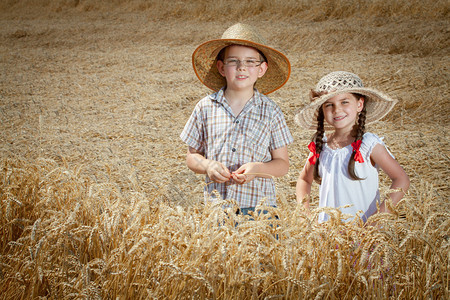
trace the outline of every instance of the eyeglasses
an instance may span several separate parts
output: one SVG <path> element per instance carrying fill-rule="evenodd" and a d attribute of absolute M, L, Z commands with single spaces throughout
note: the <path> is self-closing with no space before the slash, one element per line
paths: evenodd
<path fill-rule="evenodd" d="M 242 61 L 237 59 L 232 58 L 224 60 L 224 65 L 226 66 L 235 67 L 239 65 L 242 65 L 246 67 L 256 67 L 261 65 L 264 61 L 258 61 L 253 59 L 243 60 Z"/>

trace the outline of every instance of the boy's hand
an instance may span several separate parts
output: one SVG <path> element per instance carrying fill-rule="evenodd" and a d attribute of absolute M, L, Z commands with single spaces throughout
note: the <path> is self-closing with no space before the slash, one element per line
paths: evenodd
<path fill-rule="evenodd" d="M 239 184 L 244 184 L 249 182 L 256 178 L 256 175 L 250 175 L 247 173 L 257 173 L 257 168 L 255 163 L 247 163 L 243 165 L 240 168 L 235 171 L 231 173 L 231 176 L 236 183 Z"/>
<path fill-rule="evenodd" d="M 213 181 L 217 183 L 223 183 L 229 181 L 231 177 L 231 175 L 229 171 L 222 163 L 215 161 L 209 161 L 206 170 L 206 172 L 209 178 Z"/>

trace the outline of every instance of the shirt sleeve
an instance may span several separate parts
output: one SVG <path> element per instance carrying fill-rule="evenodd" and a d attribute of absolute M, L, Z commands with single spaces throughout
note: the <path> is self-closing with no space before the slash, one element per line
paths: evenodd
<path fill-rule="evenodd" d="M 372 133 L 365 133 L 363 137 L 363 142 L 361 146 L 362 151 L 368 159 L 370 159 L 371 151 L 372 153 L 374 147 L 378 144 L 380 144 L 385 147 L 389 154 L 394 158 L 395 158 L 384 143 L 383 139 Z"/>
<path fill-rule="evenodd" d="M 198 103 L 195 108 L 187 122 L 183 130 L 180 135 L 181 140 L 191 147 L 203 153 L 204 149 L 204 138 L 203 140 L 204 132 L 204 128 L 203 123 L 202 112 L 200 103 Z"/>
<path fill-rule="evenodd" d="M 293 142 L 293 138 L 290 132 L 285 120 L 284 115 L 281 110 L 277 105 L 274 110 L 274 115 L 273 120 L 271 124 L 271 140 L 269 148 L 270 151 L 289 145 Z"/>

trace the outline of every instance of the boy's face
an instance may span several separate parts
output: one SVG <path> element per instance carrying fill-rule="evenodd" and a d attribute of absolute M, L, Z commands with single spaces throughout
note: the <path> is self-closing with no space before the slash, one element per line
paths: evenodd
<path fill-rule="evenodd" d="M 258 78 L 262 77 L 265 73 L 268 67 L 266 62 L 261 63 L 262 58 L 258 51 L 251 47 L 233 45 L 226 48 L 223 61 L 219 60 L 217 63 L 217 67 L 221 75 L 225 77 L 227 84 L 227 89 L 232 90 L 240 91 L 249 89 L 253 90 L 254 85 Z"/>

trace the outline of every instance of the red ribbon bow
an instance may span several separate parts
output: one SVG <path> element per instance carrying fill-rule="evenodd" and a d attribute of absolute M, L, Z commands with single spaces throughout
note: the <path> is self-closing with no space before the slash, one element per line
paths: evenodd
<path fill-rule="evenodd" d="M 312 152 L 313 155 L 309 158 L 309 161 L 311 165 L 315 165 L 317 158 L 319 158 L 320 154 L 318 153 L 316 153 L 316 146 L 314 142 L 312 142 L 308 145 L 308 149 Z"/>
<path fill-rule="evenodd" d="M 352 143 L 351 146 L 352 144 L 353 149 L 355 152 L 354 160 L 357 162 L 362 163 L 364 162 L 364 160 L 360 151 L 360 149 L 359 151 L 362 142 L 361 140 L 357 140 L 357 141 Z"/>

